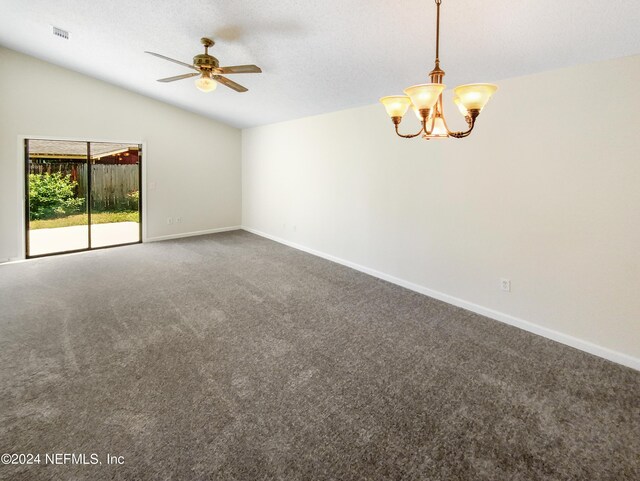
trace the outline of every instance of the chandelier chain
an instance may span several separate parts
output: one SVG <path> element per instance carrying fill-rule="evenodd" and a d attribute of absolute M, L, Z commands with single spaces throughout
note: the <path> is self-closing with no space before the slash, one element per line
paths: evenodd
<path fill-rule="evenodd" d="M 436 58 L 435 60 L 436 68 L 439 68 L 439 43 L 440 21 L 440 9 L 441 1 L 443 0 L 435 0 L 435 2 L 437 6 L 437 10 L 436 33 Z"/>

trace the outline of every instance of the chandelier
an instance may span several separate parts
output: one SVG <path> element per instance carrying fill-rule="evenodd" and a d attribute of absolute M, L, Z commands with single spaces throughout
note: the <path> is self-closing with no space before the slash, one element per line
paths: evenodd
<path fill-rule="evenodd" d="M 489 99 L 497 89 L 496 85 L 484 83 L 468 84 L 459 86 L 454 89 L 454 101 L 467 123 L 468 127 L 466 131 L 455 132 L 448 129 L 443 113 L 442 98 L 442 93 L 446 87 L 442 82 L 445 73 L 440 67 L 439 51 L 440 11 L 441 0 L 435 0 L 437 10 L 436 33 L 436 48 L 435 67 L 430 73 L 431 83 L 411 86 L 404 90 L 405 95 L 388 96 L 380 99 L 392 121 L 397 135 L 404 138 L 413 138 L 422 134 L 424 139 L 446 138 L 450 137 L 459 138 L 467 137 L 473 129 L 477 118 Z M 421 123 L 421 130 L 415 134 L 400 134 L 399 125 L 410 106 Z"/>

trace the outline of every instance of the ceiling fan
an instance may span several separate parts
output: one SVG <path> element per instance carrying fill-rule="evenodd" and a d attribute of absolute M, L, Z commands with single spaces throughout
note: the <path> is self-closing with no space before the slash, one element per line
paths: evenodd
<path fill-rule="evenodd" d="M 157 81 L 165 83 L 198 76 L 195 82 L 197 88 L 204 92 L 210 92 L 216 89 L 218 82 L 238 92 L 245 92 L 249 89 L 223 76 L 222 74 L 255 73 L 262 73 L 261 69 L 255 65 L 245 65 L 225 67 L 219 67 L 219 63 L 218 59 L 208 54 L 208 49 L 213 46 L 215 42 L 208 38 L 204 37 L 200 39 L 205 49 L 205 53 L 194 56 L 192 64 L 173 59 L 157 53 L 145 51 L 145 53 L 158 57 L 197 71 L 191 73 L 160 79 Z"/>

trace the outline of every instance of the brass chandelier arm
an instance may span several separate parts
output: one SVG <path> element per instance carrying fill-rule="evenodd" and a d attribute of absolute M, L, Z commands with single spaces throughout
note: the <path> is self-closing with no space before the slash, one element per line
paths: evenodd
<path fill-rule="evenodd" d="M 419 111 L 423 116 L 421 123 L 421 127 L 420 131 L 415 134 L 401 134 L 399 131 L 399 124 L 401 123 L 402 117 L 397 116 L 391 117 L 395 127 L 395 131 L 397 135 L 403 138 L 414 138 L 418 136 L 427 131 L 426 126 L 430 110 L 426 109 Z"/>
<path fill-rule="evenodd" d="M 464 131 L 454 132 L 447 130 L 450 136 L 454 138 L 463 138 L 469 136 L 475 126 L 475 122 L 480 112 L 479 110 L 470 110 L 465 118 L 469 127 L 468 130 Z"/>
<path fill-rule="evenodd" d="M 417 134 L 401 134 L 399 131 L 399 121 L 397 124 L 394 120 L 395 130 L 396 134 L 401 137 L 404 138 L 414 138 L 418 136 L 423 133 L 424 129 L 424 125 Z"/>
<path fill-rule="evenodd" d="M 464 118 L 466 119 L 469 126 L 469 129 L 465 131 L 460 131 L 456 132 L 448 131 L 449 135 L 454 138 L 463 138 L 469 136 L 472 131 L 474 127 L 475 123 L 475 121 L 468 116 Z"/>

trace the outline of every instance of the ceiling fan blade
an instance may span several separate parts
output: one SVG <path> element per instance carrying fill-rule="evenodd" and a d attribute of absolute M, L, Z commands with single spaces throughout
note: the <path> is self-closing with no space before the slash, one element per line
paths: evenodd
<path fill-rule="evenodd" d="M 186 67 L 191 69 L 198 70 L 197 68 L 190 64 L 177 60 L 173 59 L 157 53 L 146 51 L 144 52 L 146 53 L 166 60 Z"/>
<path fill-rule="evenodd" d="M 248 89 L 237 83 L 225 77 L 218 75 L 214 75 L 214 79 L 224 85 L 238 92 L 246 92 Z"/>
<path fill-rule="evenodd" d="M 215 70 L 221 74 L 227 74 L 248 73 L 261 73 L 262 71 L 258 66 L 254 65 L 240 65 L 238 66 L 220 67 Z"/>
<path fill-rule="evenodd" d="M 171 82 L 196 76 L 201 75 L 197 72 L 192 72 L 194 73 L 189 73 L 171 77 L 156 80 L 159 82 L 168 83 L 166 82 Z"/>

